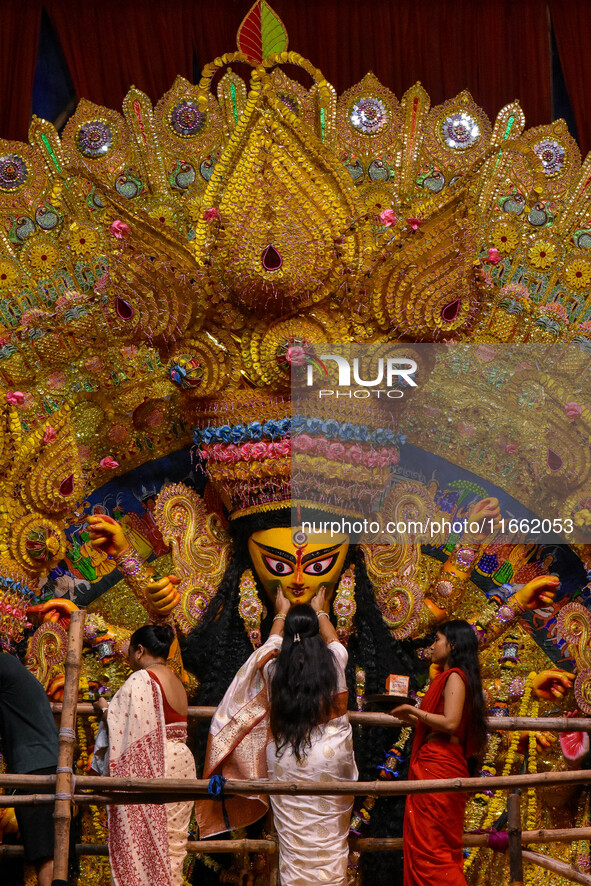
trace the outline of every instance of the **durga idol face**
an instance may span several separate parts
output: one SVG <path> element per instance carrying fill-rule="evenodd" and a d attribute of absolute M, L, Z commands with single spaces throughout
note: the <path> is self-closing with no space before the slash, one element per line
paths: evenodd
<path fill-rule="evenodd" d="M 249 539 L 248 547 L 254 568 L 270 599 L 274 601 L 279 585 L 288 600 L 293 604 L 309 603 L 321 586 L 325 587 L 327 601 L 331 598 L 342 571 L 349 545 L 349 536 L 344 534 L 334 535 L 317 533 L 308 535 L 299 528 L 279 527 L 254 532 Z"/>

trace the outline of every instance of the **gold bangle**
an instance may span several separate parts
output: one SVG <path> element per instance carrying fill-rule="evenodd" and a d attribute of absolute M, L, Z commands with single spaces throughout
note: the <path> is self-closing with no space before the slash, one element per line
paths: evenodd
<path fill-rule="evenodd" d="M 286 617 L 282 615 L 278 614 L 276 614 L 273 620 L 281 619 L 281 620 L 285 621 L 286 619 Z"/>

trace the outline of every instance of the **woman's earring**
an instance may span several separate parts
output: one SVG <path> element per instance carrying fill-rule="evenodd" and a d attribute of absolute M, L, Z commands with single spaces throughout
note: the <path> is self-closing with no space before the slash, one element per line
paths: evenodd
<path fill-rule="evenodd" d="M 248 569 L 242 573 L 239 588 L 239 613 L 242 619 L 252 645 L 256 650 L 261 644 L 261 617 L 263 606 L 258 594 L 257 589 L 252 570 Z"/>
<path fill-rule="evenodd" d="M 354 616 L 356 611 L 356 606 L 354 590 L 355 590 L 355 568 L 352 563 L 341 575 L 333 603 L 333 610 L 336 617 L 336 629 L 339 641 L 346 646 L 352 629 Z"/>

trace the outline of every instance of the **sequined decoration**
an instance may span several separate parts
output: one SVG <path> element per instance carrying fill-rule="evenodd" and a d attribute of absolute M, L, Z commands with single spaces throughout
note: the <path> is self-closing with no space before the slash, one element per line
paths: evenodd
<path fill-rule="evenodd" d="M 360 99 L 352 106 L 349 116 L 350 123 L 353 128 L 365 134 L 373 135 L 379 133 L 389 124 L 390 120 L 389 114 L 385 105 L 380 99 L 368 96 Z"/>
<path fill-rule="evenodd" d="M 90 158 L 96 158 L 107 154 L 113 145 L 113 135 L 111 129 L 104 121 L 98 120 L 93 120 L 82 125 L 78 132 L 76 140 L 78 148 L 82 154 Z"/>
<path fill-rule="evenodd" d="M 452 114 L 445 118 L 442 125 L 443 135 L 446 144 L 454 150 L 460 151 L 471 147 L 481 138 L 481 132 L 479 124 L 473 117 L 466 113 L 462 112 Z"/>
<path fill-rule="evenodd" d="M 0 189 L 8 191 L 14 190 L 22 186 L 26 182 L 28 175 L 28 170 L 25 162 L 22 158 L 15 154 L 10 154 L 0 157 Z"/>
<path fill-rule="evenodd" d="M 544 139 L 536 144 L 533 148 L 534 152 L 541 160 L 544 172 L 548 176 L 552 176 L 560 172 L 563 168 L 565 156 L 565 150 L 556 140 Z"/>
<path fill-rule="evenodd" d="M 204 128 L 206 121 L 206 114 L 201 112 L 198 107 L 196 101 L 182 101 L 174 107 L 170 114 L 170 124 L 173 130 L 179 135 L 186 137 L 191 137 L 200 133 Z"/>

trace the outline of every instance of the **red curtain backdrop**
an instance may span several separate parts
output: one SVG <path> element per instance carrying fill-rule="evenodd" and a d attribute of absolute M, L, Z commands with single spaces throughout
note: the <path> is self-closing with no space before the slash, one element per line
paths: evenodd
<path fill-rule="evenodd" d="M 356 83 L 370 70 L 399 97 L 419 79 L 436 105 L 465 89 L 469 90 L 478 104 L 494 119 L 501 107 L 518 97 L 524 109 L 529 127 L 551 122 L 551 61 L 547 0 L 371 0 L 297 0 L 269 0 L 271 6 L 284 22 L 289 36 L 289 47 L 312 61 L 340 93 Z M 222 53 L 236 49 L 236 30 L 251 4 L 248 0 L 217 0 L 214 15 L 205 3 L 188 2 L 185 8 L 198 62 L 203 65 Z"/>
<path fill-rule="evenodd" d="M 78 96 L 86 98 L 97 104 L 120 110 L 123 99 L 132 85 L 143 90 L 154 103 L 169 89 L 178 73 L 192 80 L 192 48 L 190 38 L 179 29 L 174 0 L 86 0 L 73 3 L 66 0 L 45 0 L 44 4 L 60 42 Z"/>
<path fill-rule="evenodd" d="M 0 134 L 2 138 L 26 141 L 31 113 L 32 94 L 40 31 L 42 0 L 1 0 L 0 5 Z"/>
<path fill-rule="evenodd" d="M 584 157 L 591 148 L 591 117 L 589 113 L 589 102 L 588 87 L 591 75 L 591 0 L 550 0 L 550 8 L 554 33 L 567 90 L 577 125 L 579 146 Z"/>
<path fill-rule="evenodd" d="M 291 49 L 310 59 L 341 93 L 371 71 L 399 97 L 419 79 L 436 104 L 452 97 L 467 88 L 492 119 L 505 104 L 519 97 L 530 127 L 551 121 L 551 65 L 547 0 L 353 0 L 269 0 L 286 25 Z M 2 63 L 2 135 L 25 139 L 38 41 L 40 4 L 46 8 L 63 50 L 78 95 L 118 110 L 132 83 L 157 101 L 171 86 L 178 73 L 192 80 L 193 51 L 201 66 L 236 47 L 236 32 L 252 0 L 28 0 L 0 0 Z M 577 67 L 591 64 L 591 53 L 577 49 L 587 37 L 583 11 L 589 0 L 550 0 L 556 8 L 555 25 L 570 94 L 580 83 L 581 101 L 574 100 L 582 141 L 586 128 L 582 115 L 584 79 Z M 580 14 L 566 15 L 571 8 Z"/>

